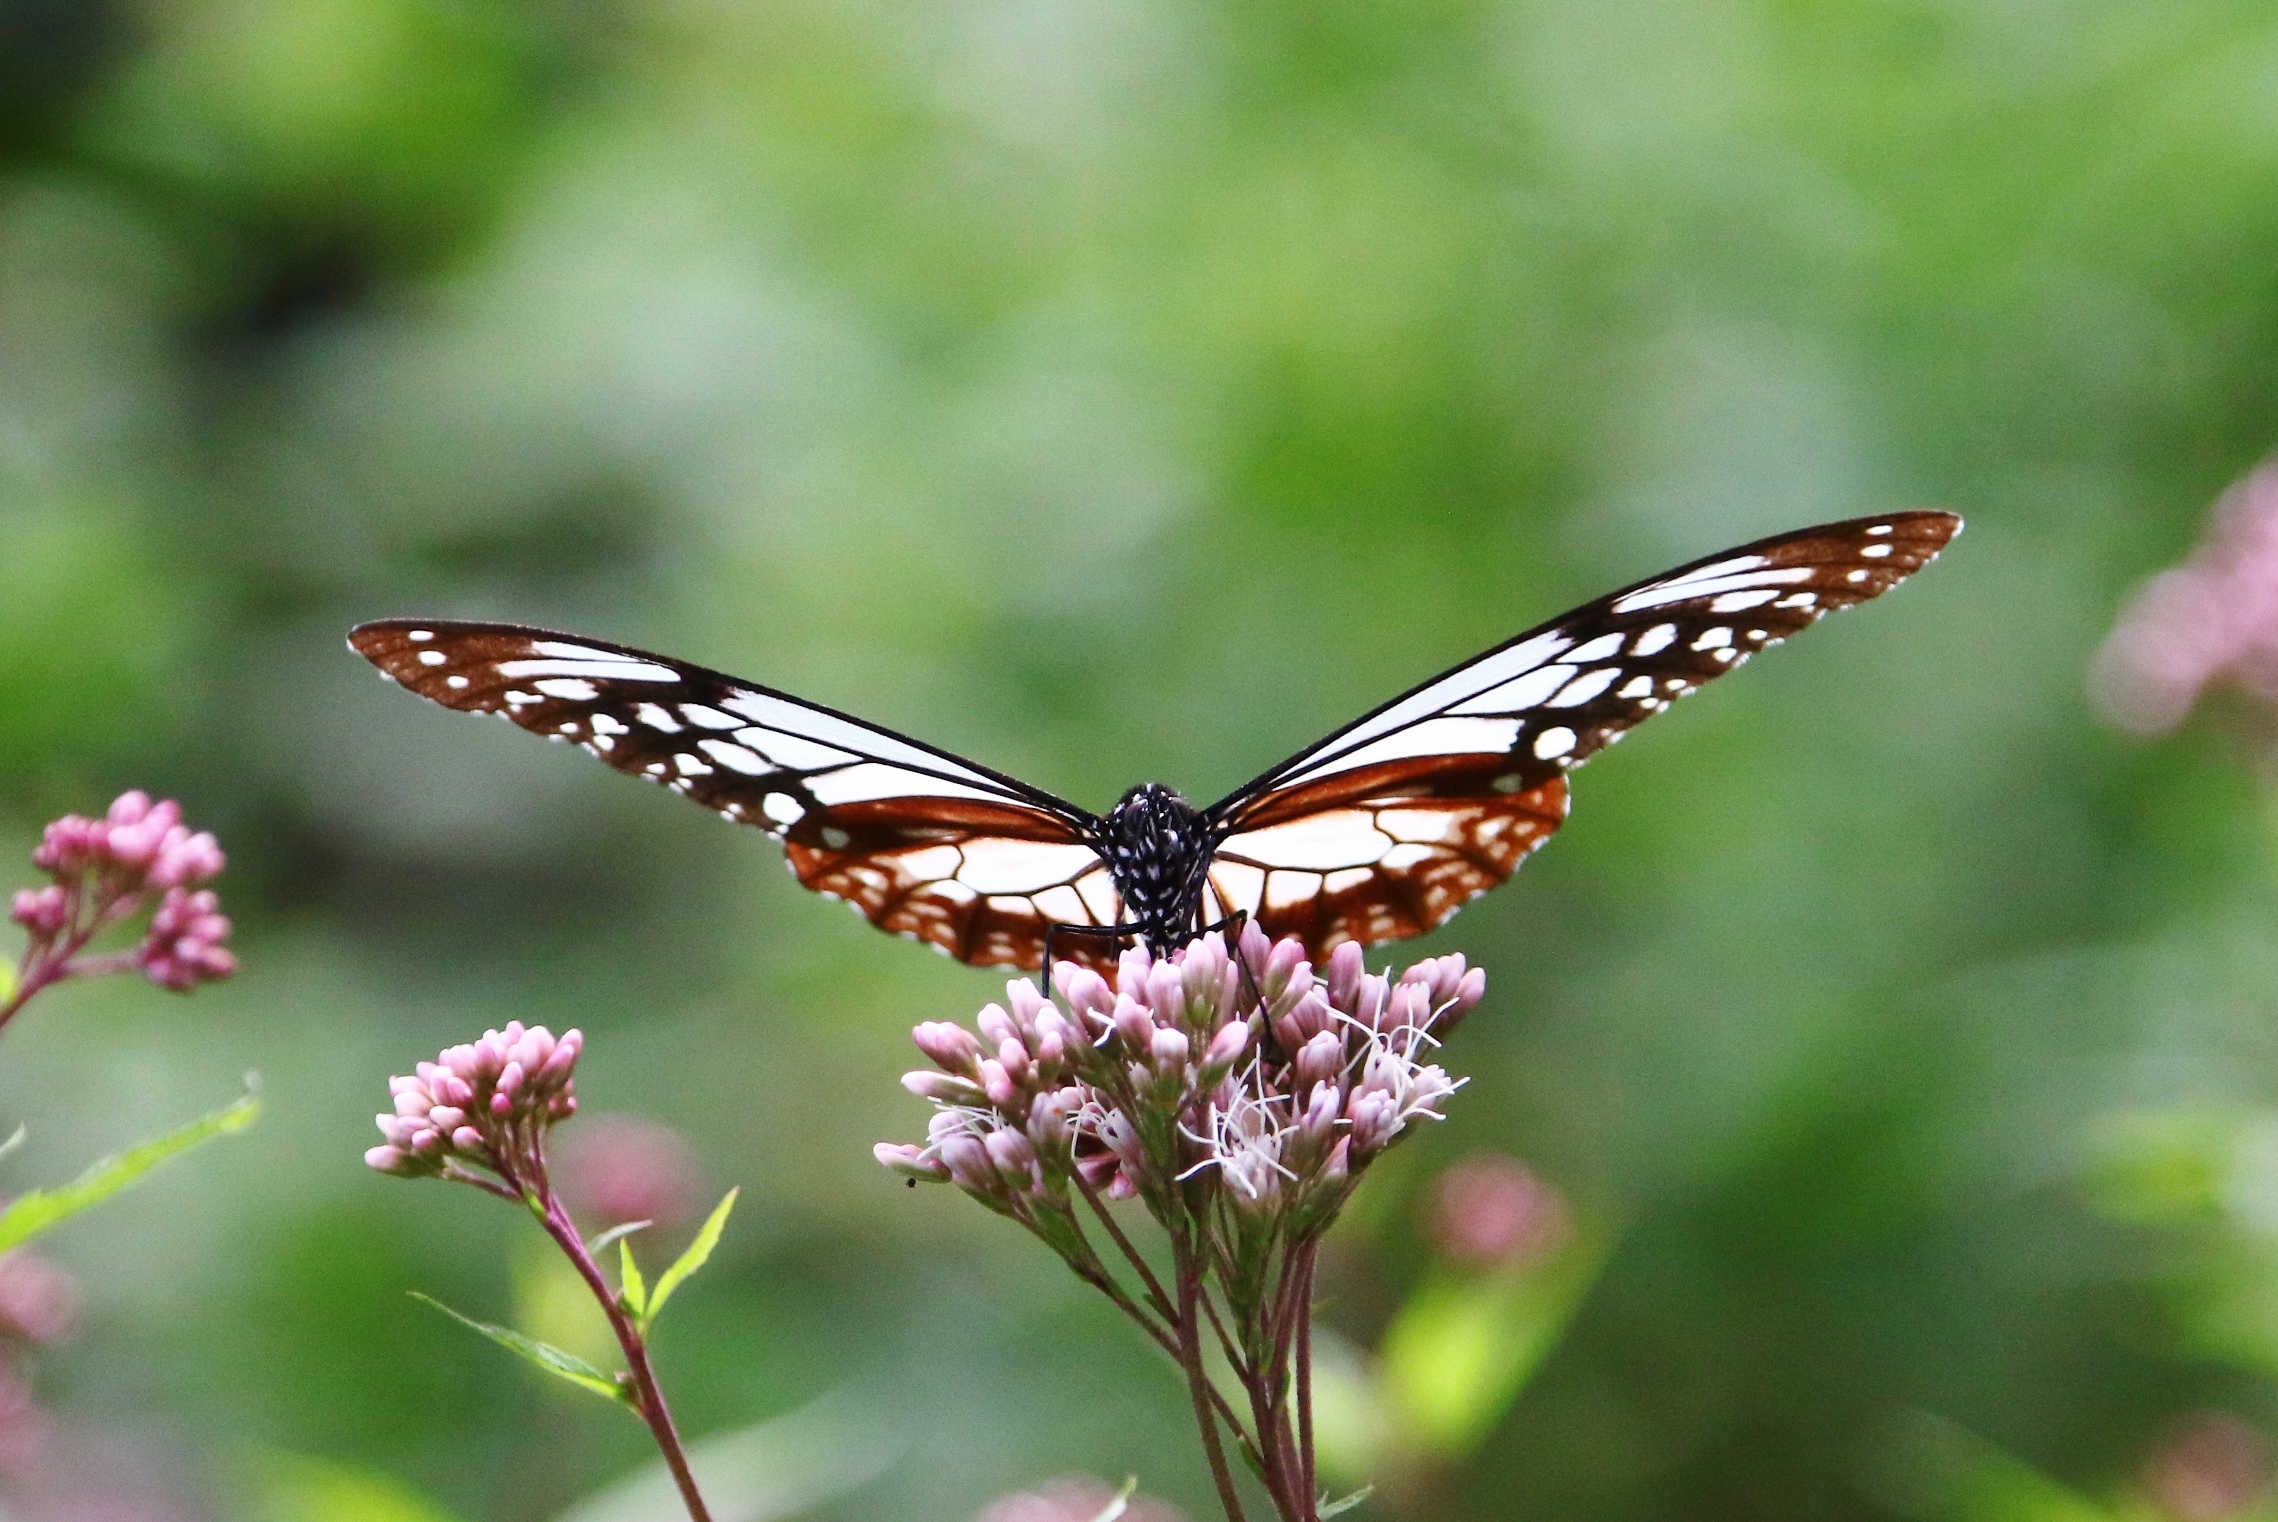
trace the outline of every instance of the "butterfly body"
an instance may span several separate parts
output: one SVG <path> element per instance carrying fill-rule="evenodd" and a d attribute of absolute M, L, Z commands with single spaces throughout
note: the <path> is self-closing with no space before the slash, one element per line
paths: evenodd
<path fill-rule="evenodd" d="M 1152 951 L 1165 952 L 1185 943 L 1202 925 L 1205 876 L 1215 842 L 1209 821 L 1174 789 L 1150 782 L 1131 789 L 1095 827 L 1099 853 L 1109 870 L 1127 922 Z"/>
<path fill-rule="evenodd" d="M 495 713 L 777 838 L 802 885 L 847 902 L 873 923 L 969 963 L 1037 968 L 1049 943 L 1084 961 L 1109 961 L 1126 938 L 1166 951 L 1208 924 L 1244 913 L 1273 936 L 1299 936 L 1318 959 L 1347 939 L 1372 944 L 1425 932 L 1510 875 L 1564 820 L 1571 770 L 1671 703 L 1829 613 L 1880 595 L 1929 562 L 1962 526 L 1951 513 L 1908 512 L 1804 528 L 1710 556 L 1585 604 L 1414 687 L 1203 809 L 1158 783 L 1133 788 L 1103 817 L 980 764 L 839 712 L 681 660 L 575 635 L 508 624 L 390 618 L 357 627 L 350 646 L 406 688 L 454 710 Z"/>

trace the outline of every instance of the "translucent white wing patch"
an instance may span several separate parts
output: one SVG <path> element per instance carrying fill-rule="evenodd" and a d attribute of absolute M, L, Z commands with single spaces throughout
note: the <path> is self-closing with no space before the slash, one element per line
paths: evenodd
<path fill-rule="evenodd" d="M 1118 924 L 1113 884 L 1089 841 L 1090 815 L 1034 788 L 876 726 L 698 667 L 647 653 L 510 625 L 391 619 L 358 627 L 350 645 L 398 683 L 449 708 L 499 714 L 523 728 L 579 746 L 619 770 L 649 780 L 783 842 L 794 875 L 815 891 L 843 899 L 880 927 L 922 940 L 959 959 L 990 965 L 1036 965 L 1048 924 Z"/>

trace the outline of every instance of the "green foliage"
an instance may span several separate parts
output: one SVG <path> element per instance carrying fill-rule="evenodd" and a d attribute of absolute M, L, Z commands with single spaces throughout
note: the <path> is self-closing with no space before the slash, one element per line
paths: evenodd
<path fill-rule="evenodd" d="M 33 1189 L 13 1199 L 0 1214 L 0 1253 L 15 1248 L 134 1183 L 161 1163 L 217 1137 L 245 1130 L 258 1118 L 261 1109 L 254 1093 L 250 1092 L 230 1105 L 119 1154 L 97 1162 L 69 1184 L 52 1189 Z"/>
<path fill-rule="evenodd" d="M 653 1293 L 644 1299 L 645 1309 L 638 1313 L 644 1328 L 655 1321 L 673 1292 L 705 1265 L 717 1244 L 740 1192 L 739 1188 L 731 1188 L 709 1215 L 690 1244 L 659 1279 Z M 624 1259 L 634 1277 L 629 1283 L 637 1284 L 637 1271 L 632 1271 L 629 1248 Z"/>
<path fill-rule="evenodd" d="M 576 1387 L 629 1407 L 634 1403 L 631 1389 L 576 1355 L 512 1329 L 475 1320 L 417 1291 L 410 1291 L 411 1297 L 431 1306 L 518 1355 L 545 1372 Z"/>
<path fill-rule="evenodd" d="M 256 1453 L 251 1464 L 255 1522 L 457 1522 L 456 1518 L 406 1486 L 378 1472 L 355 1465 L 277 1450 Z"/>

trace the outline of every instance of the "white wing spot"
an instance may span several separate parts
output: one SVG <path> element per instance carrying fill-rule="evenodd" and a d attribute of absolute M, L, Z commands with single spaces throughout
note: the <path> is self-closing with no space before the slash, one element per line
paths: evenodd
<path fill-rule="evenodd" d="M 1533 748 L 1538 759 L 1551 760 L 1565 757 L 1573 750 L 1578 738 L 1574 730 L 1563 726 L 1556 726 L 1544 731 L 1536 737 Z"/>
<path fill-rule="evenodd" d="M 1818 599 L 1817 594 L 1808 591 L 1794 593 L 1780 600 L 1774 605 L 1781 608 L 1798 609 L 1810 609 L 1816 606 Z"/>
<path fill-rule="evenodd" d="M 653 776 L 661 776 L 667 769 L 667 764 L 661 760 L 651 763 L 644 768 L 644 773 Z"/>
<path fill-rule="evenodd" d="M 679 681 L 679 674 L 670 668 L 625 657 L 606 657 L 598 659 L 522 659 L 500 662 L 497 668 L 502 675 L 511 678 L 543 676 L 578 676 L 620 680 L 662 682 Z M 538 649 L 571 650 L 577 647 L 540 642 Z"/>
<path fill-rule="evenodd" d="M 1753 628 L 1746 631 L 1746 637 L 1750 642 L 1761 643 L 1769 638 L 1768 631 L 1760 628 Z"/>
<path fill-rule="evenodd" d="M 1709 652 L 1712 657 L 1721 662 L 1729 664 L 1742 657 L 1743 653 L 1736 648 L 1729 646 L 1724 646 Z"/>
<path fill-rule="evenodd" d="M 1519 773 L 1508 773 L 1496 778 L 1491 785 L 1494 791 L 1500 794 L 1511 794 L 1522 790 L 1525 785 L 1525 778 Z"/>
<path fill-rule="evenodd" d="M 1650 656 L 1667 648 L 1675 642 L 1679 632 L 1676 625 L 1669 623 L 1653 625 L 1639 635 L 1632 649 L 1632 654 L 1640 656 Z"/>
<path fill-rule="evenodd" d="M 1629 699 L 1642 699 L 1650 697 L 1654 689 L 1654 681 L 1650 676 L 1638 675 L 1620 689 L 1616 696 Z"/>
<path fill-rule="evenodd" d="M 1869 572 L 1862 568 L 1853 570 L 1847 573 L 1846 580 L 1852 583 L 1862 583 L 1869 579 Z"/>
<path fill-rule="evenodd" d="M 768 761 L 756 753 L 741 746 L 713 737 L 706 737 L 698 742 L 698 748 L 726 767 L 747 775 L 754 775 L 774 769 Z"/>
<path fill-rule="evenodd" d="M 454 674 L 446 677 L 446 685 L 454 689 L 463 689 L 469 686 L 469 679 L 463 675 Z"/>
<path fill-rule="evenodd" d="M 1449 712 L 1462 714 L 1515 712 L 1536 706 L 1558 690 L 1575 675 L 1576 666 L 1560 663 L 1543 666 L 1486 691 L 1452 708 Z"/>
<path fill-rule="evenodd" d="M 611 735 L 604 733 L 595 733 L 590 740 L 590 747 L 598 754 L 604 754 L 614 749 L 614 739 Z"/>
<path fill-rule="evenodd" d="M 564 722 L 559 726 L 560 732 L 566 735 L 573 735 L 577 733 L 580 727 L 578 721 L 573 719 Z"/>
<path fill-rule="evenodd" d="M 548 678 L 534 684 L 539 692 L 555 698 L 579 701 L 593 701 L 598 695 L 598 691 L 591 682 L 578 678 Z"/>
<path fill-rule="evenodd" d="M 537 695 L 516 690 L 508 690 L 503 695 L 505 702 L 511 707 L 520 707 L 539 703 L 544 700 Z"/>
<path fill-rule="evenodd" d="M 702 728 L 717 730 L 732 730 L 743 726 L 745 721 L 735 718 L 702 704 L 690 702 L 683 702 L 677 705 L 680 711 L 692 723 Z"/>
<path fill-rule="evenodd" d="M 1619 653 L 1625 637 L 1623 633 L 1617 631 L 1597 638 L 1567 653 L 1565 660 L 1567 664 L 1580 665 L 1605 660 Z"/>
<path fill-rule="evenodd" d="M 795 798 L 781 792 L 770 792 L 762 799 L 762 810 L 766 817 L 780 825 L 787 827 L 796 823 L 804 816 L 805 809 Z"/>
<path fill-rule="evenodd" d="M 1549 700 L 1549 706 L 1559 708 L 1575 707 L 1599 696 L 1623 674 L 1618 667 L 1606 666 L 1585 673 L 1573 680 Z"/>
<path fill-rule="evenodd" d="M 1708 651 L 1730 646 L 1733 635 L 1732 629 L 1726 626 L 1715 626 L 1705 631 L 1692 643 L 1691 648 L 1696 651 Z"/>
<path fill-rule="evenodd" d="M 421 664 L 431 667 L 441 666 L 448 663 L 449 657 L 445 652 L 438 650 L 423 650 L 418 653 L 418 658 Z"/>
<path fill-rule="evenodd" d="M 645 725 L 666 734 L 677 734 L 684 728 L 668 711 L 655 703 L 643 702 L 636 708 L 636 717 Z"/>
<path fill-rule="evenodd" d="M 606 736 L 628 733 L 629 727 L 613 715 L 605 712 L 597 712 L 591 716 L 591 727 L 596 734 Z"/>
<path fill-rule="evenodd" d="M 849 845 L 851 838 L 847 831 L 834 826 L 824 826 L 820 833 L 825 845 L 834 850 L 843 849 Z"/>
<path fill-rule="evenodd" d="M 1665 679 L 1664 684 L 1665 689 L 1680 695 L 1684 695 L 1692 690 L 1692 684 L 1683 678 L 1677 677 Z"/>
<path fill-rule="evenodd" d="M 1709 605 L 1709 612 L 1717 614 L 1725 614 L 1752 609 L 1772 601 L 1779 595 L 1776 588 L 1760 588 L 1725 593 L 1715 598 Z"/>
<path fill-rule="evenodd" d="M 691 753 L 676 753 L 673 758 L 674 764 L 682 777 L 712 775 L 716 770 Z"/>
<path fill-rule="evenodd" d="M 1875 559 L 1888 558 L 1893 552 L 1893 546 L 1886 543 L 1880 543 L 1866 546 L 1859 551 L 1862 558 Z"/>
<path fill-rule="evenodd" d="M 737 730 L 736 740 L 764 754 L 777 765 L 789 770 L 810 771 L 854 761 L 858 758 L 851 753 L 806 738 L 759 726 L 748 726 Z"/>
<path fill-rule="evenodd" d="M 417 643 L 425 643 L 433 640 L 435 636 L 433 630 L 421 629 L 416 629 L 407 632 L 407 639 Z"/>
<path fill-rule="evenodd" d="M 1867 529 L 1866 533 L 1870 536 L 1876 537 L 1889 536 L 1895 531 L 1891 524 L 1877 524 Z"/>

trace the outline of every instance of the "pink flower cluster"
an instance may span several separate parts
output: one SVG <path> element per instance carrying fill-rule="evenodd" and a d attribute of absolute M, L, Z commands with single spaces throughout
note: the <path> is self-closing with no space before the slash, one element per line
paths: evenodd
<path fill-rule="evenodd" d="M 550 1126 L 576 1112 L 573 1071 L 582 1046 L 582 1033 L 574 1028 L 557 1039 L 548 1029 L 511 1022 L 502 1030 L 490 1030 L 478 1041 L 445 1049 L 434 1062 L 419 1062 L 414 1075 L 390 1078 L 394 1112 L 375 1117 L 386 1142 L 366 1152 L 365 1162 L 376 1170 L 408 1176 L 451 1177 L 529 1198 L 545 1188 L 543 1138 Z M 465 1163 L 488 1169 L 504 1188 L 465 1171 Z"/>
<path fill-rule="evenodd" d="M 2218 500 L 2202 542 L 2182 565 L 2158 573 L 2134 592 L 2096 655 L 2091 685 L 2100 706 L 2117 725 L 2144 733 L 2164 732 L 2181 722 L 2207 686 L 2226 679 L 2261 700 L 2278 700 L 2278 460 L 2262 464 Z"/>
<path fill-rule="evenodd" d="M 1252 924 L 1241 933 L 1237 959 L 1215 932 L 1162 959 L 1136 949 L 1122 956 L 1115 983 L 1069 962 L 1055 969 L 1064 1004 L 1047 1000 L 1023 979 L 1009 983 L 1007 1002 L 982 1009 L 973 1032 L 943 1021 L 919 1025 L 913 1039 L 936 1067 L 905 1075 L 904 1086 L 937 1106 L 926 1145 L 880 1144 L 879 1162 L 911 1178 L 948 1180 L 1004 1213 L 1030 1222 L 1066 1208 L 1069 1182 L 1115 1197 L 1141 1196 L 1158 1203 L 1174 1186 L 1214 1175 L 1236 1208 L 1249 1213 L 1288 1211 L 1291 1226 L 1308 1230 L 1334 1212 L 1358 1172 L 1418 1119 L 1434 1119 L 1458 1083 L 1427 1057 L 1484 992 L 1485 976 L 1457 955 L 1420 962 L 1396 978 L 1367 972 L 1359 945 L 1341 946 L 1318 978 L 1295 938 L 1272 943 Z"/>
<path fill-rule="evenodd" d="M 0 1011 L 2 1019 L 43 987 L 62 978 L 133 969 L 166 988 L 182 991 L 231 975 L 237 963 L 225 944 L 232 928 L 214 893 L 203 886 L 222 871 L 227 861 L 211 833 L 194 832 L 182 823 L 180 805 L 133 790 L 118 797 L 102 820 L 70 815 L 49 823 L 31 860 L 53 880 L 46 886 L 15 893 L 10 917 L 27 932 L 28 940 L 14 995 Z M 149 929 L 136 949 L 119 955 L 87 957 L 79 955 L 97 934 L 138 914 L 155 897 L 159 901 Z"/>

